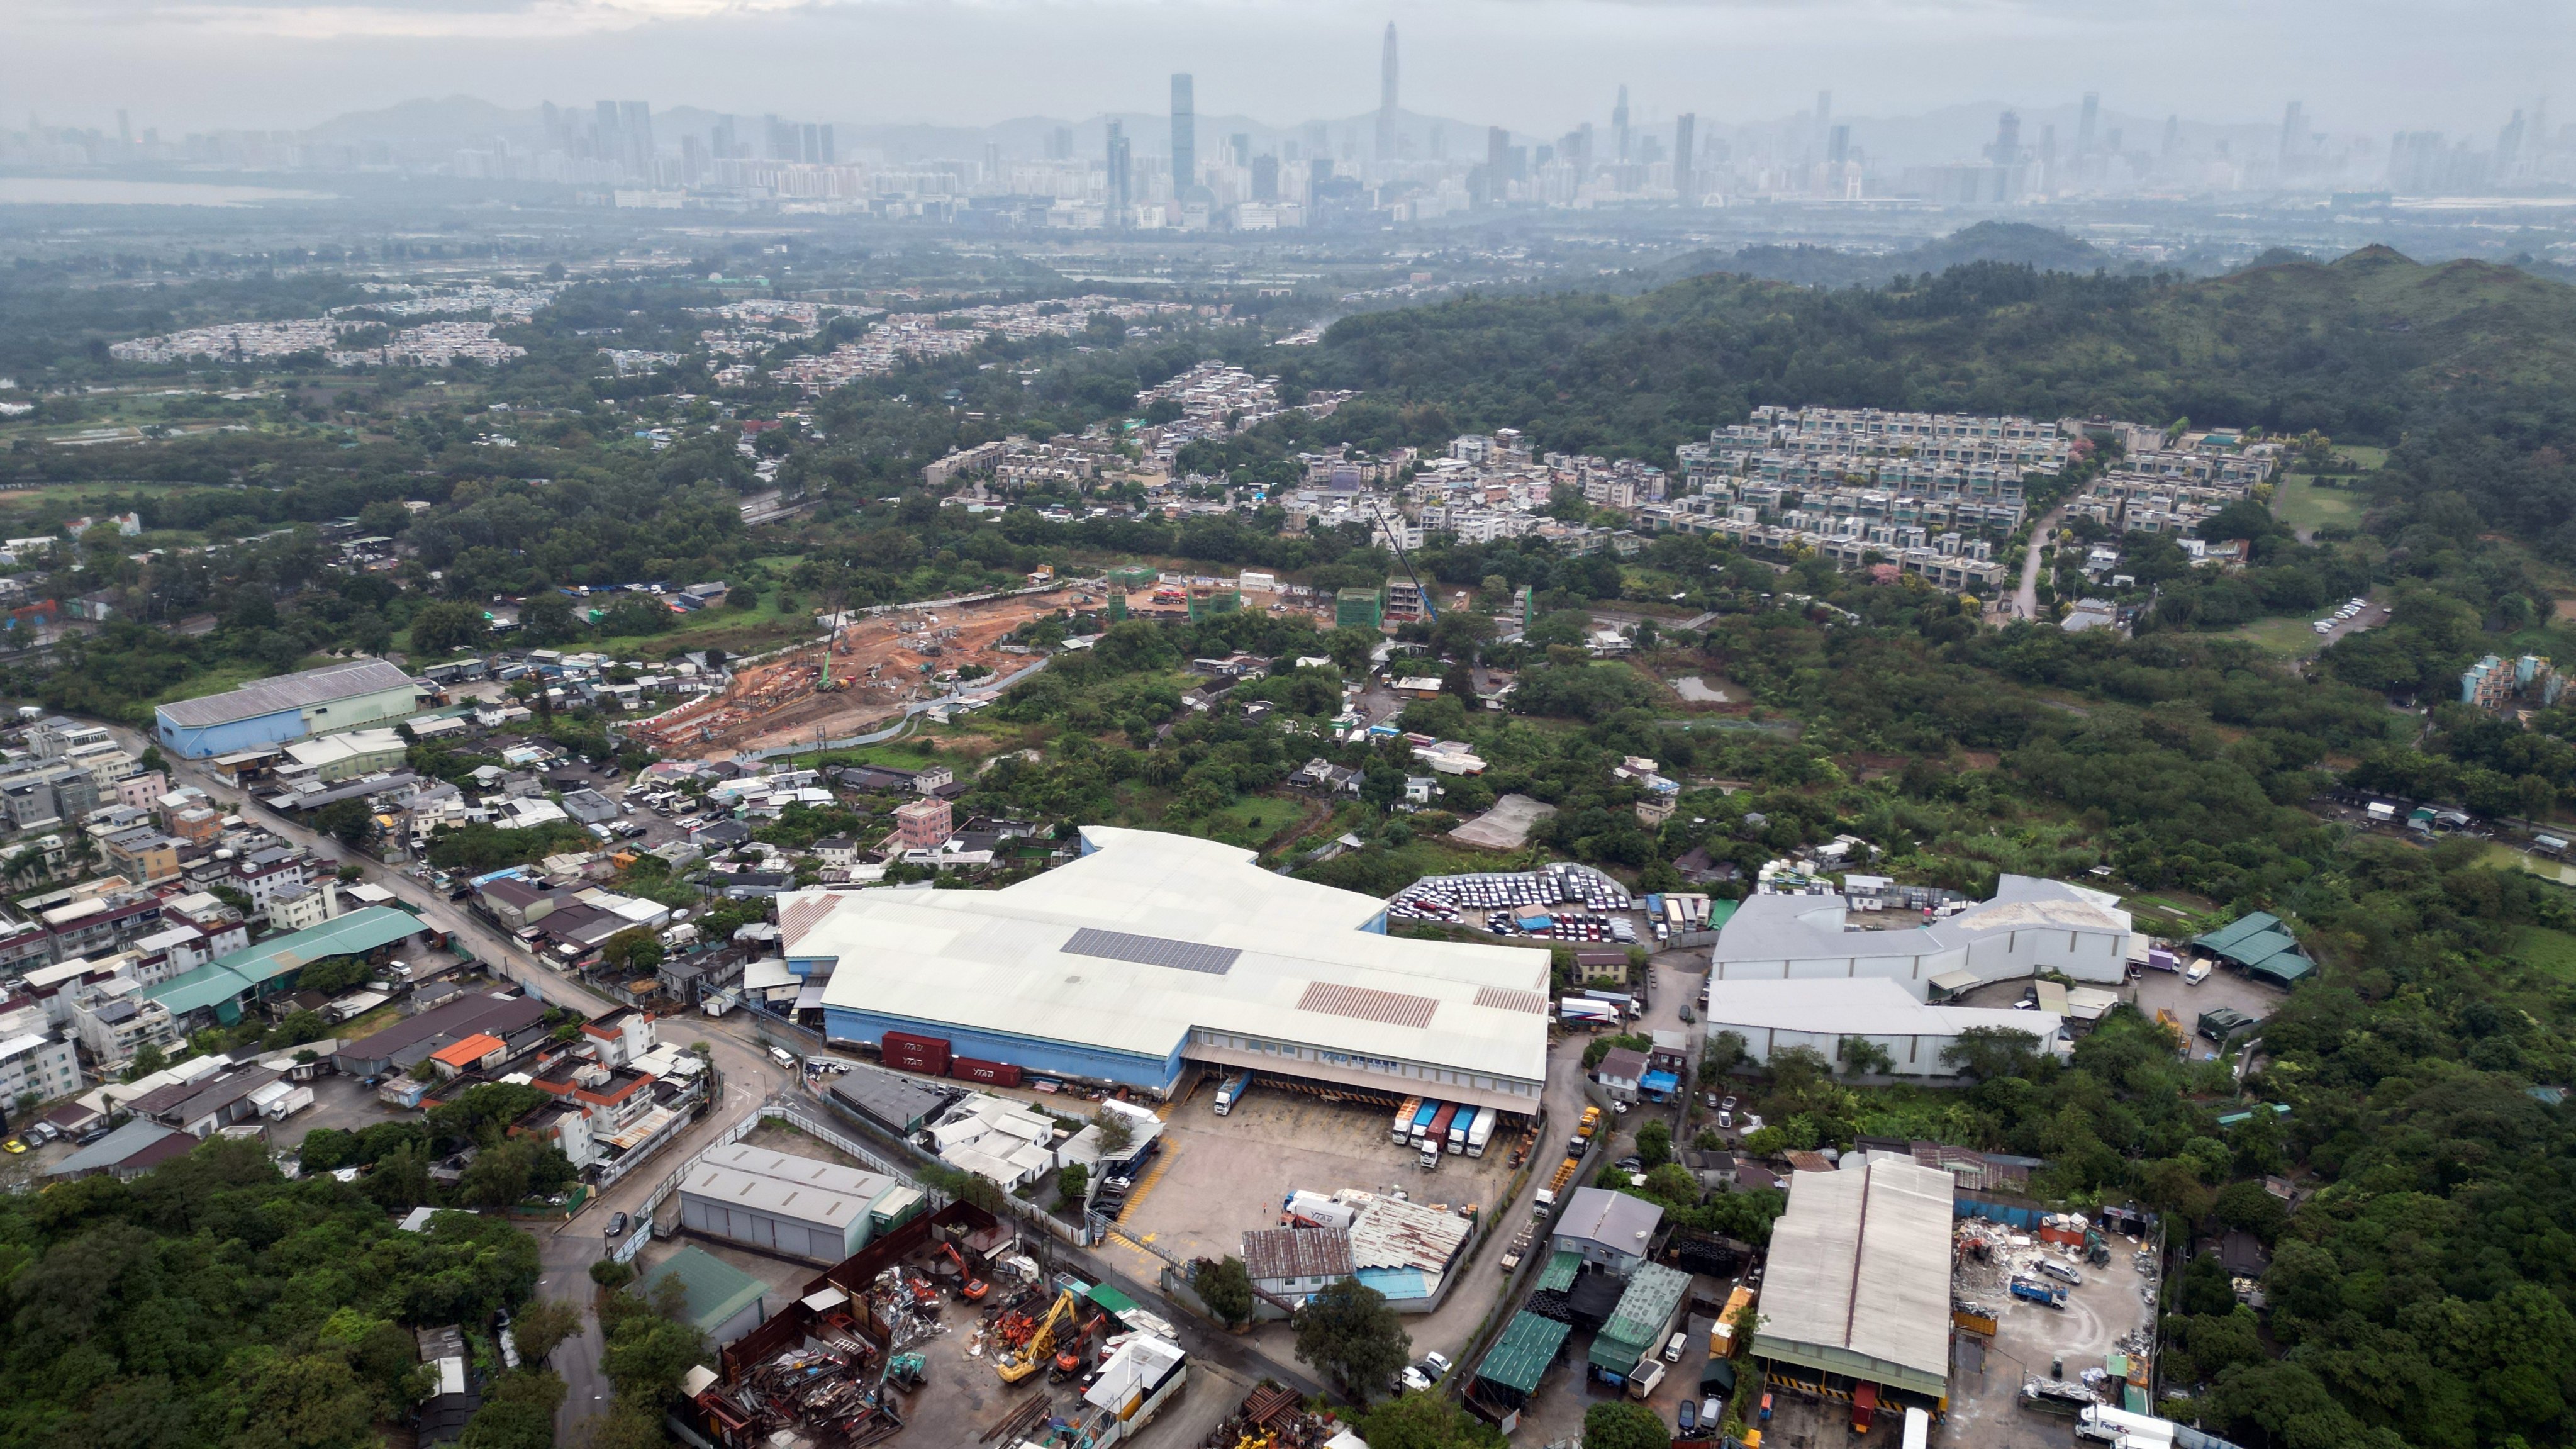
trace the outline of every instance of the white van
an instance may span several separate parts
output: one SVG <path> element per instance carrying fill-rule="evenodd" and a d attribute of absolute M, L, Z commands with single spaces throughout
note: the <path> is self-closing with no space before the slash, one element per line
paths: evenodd
<path fill-rule="evenodd" d="M 1672 1334 L 1663 1352 L 1663 1360 L 1667 1363 L 1678 1363 L 1682 1355 L 1687 1337 L 1687 1333 L 1678 1331 Z"/>
<path fill-rule="evenodd" d="M 797 1058 L 791 1053 L 782 1048 L 773 1046 L 768 1052 L 781 1067 L 794 1071 L 798 1065 Z"/>

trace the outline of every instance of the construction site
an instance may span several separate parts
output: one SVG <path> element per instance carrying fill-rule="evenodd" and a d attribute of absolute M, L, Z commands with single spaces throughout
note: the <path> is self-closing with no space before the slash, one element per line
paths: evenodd
<path fill-rule="evenodd" d="M 863 613 L 827 613 L 816 620 L 829 636 L 738 668 L 723 692 L 701 698 L 629 727 L 630 738 L 669 757 L 686 758 L 759 750 L 859 735 L 890 724 L 912 704 L 945 697 L 971 668 L 979 678 L 1008 675 L 1035 662 L 1036 655 L 1003 642 L 1013 631 L 1041 617 L 1098 605 L 1098 592 L 1078 585 L 1039 592 L 1023 591 L 971 600 L 934 602 Z"/>

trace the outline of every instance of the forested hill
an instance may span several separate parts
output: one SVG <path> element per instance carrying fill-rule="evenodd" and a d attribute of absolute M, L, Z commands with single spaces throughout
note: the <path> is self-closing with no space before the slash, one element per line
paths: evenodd
<path fill-rule="evenodd" d="M 1982 261 L 1875 290 L 1820 291 L 1733 275 L 1698 276 L 1636 297 L 1570 295 L 1486 298 L 1346 318 L 1281 370 L 1292 385 L 1362 388 L 1393 402 L 1440 408 L 1459 430 L 1522 427 L 1549 449 L 1656 457 L 1763 402 L 2196 421 L 2380 442 L 2459 419 L 2501 434 L 2520 451 L 2576 432 L 2576 289 L 2508 267 L 2465 261 L 2426 266 L 2374 247 L 2327 264 L 2291 262 L 2204 280 L 2071 274 Z"/>
<path fill-rule="evenodd" d="M 1937 273 L 1957 266 L 1985 262 L 2030 266 L 2043 271 L 2130 271 L 2108 253 L 2055 229 L 2025 223 L 1988 221 L 1975 224 L 1905 251 L 1875 253 L 1812 245 L 1753 245 L 1728 255 L 1706 250 L 1688 254 L 1656 270 L 1655 281 L 1671 281 L 1720 271 L 1807 286 L 1883 286 L 1900 276 Z"/>

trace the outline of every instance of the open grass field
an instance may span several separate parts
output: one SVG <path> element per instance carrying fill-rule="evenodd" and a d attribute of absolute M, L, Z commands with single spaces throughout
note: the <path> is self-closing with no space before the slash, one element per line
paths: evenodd
<path fill-rule="evenodd" d="M 2325 640 L 2313 631 L 2311 619 L 2302 616 L 2262 619 L 2226 631 L 2224 636 L 2247 640 L 2282 659 L 2303 659 L 2315 656 Z"/>
<path fill-rule="evenodd" d="M 2338 487 L 2320 486 L 2317 480 L 2305 474 L 2286 474 L 2279 480 L 2273 504 L 2275 516 L 2296 529 L 2311 530 L 2323 527 L 2353 527 L 2359 524 L 2363 511 L 2363 499 L 2359 491 Z"/>
<path fill-rule="evenodd" d="M 2532 967 L 2562 981 L 2576 982 L 2576 934 L 2541 926 L 2523 926 L 2515 933 L 2510 952 Z"/>
<path fill-rule="evenodd" d="M 1305 813 L 1305 806 L 1296 800 L 1264 796 L 1252 796 L 1240 799 L 1210 815 L 1206 823 L 1206 832 L 1211 838 L 1248 848 L 1258 848 Z"/>

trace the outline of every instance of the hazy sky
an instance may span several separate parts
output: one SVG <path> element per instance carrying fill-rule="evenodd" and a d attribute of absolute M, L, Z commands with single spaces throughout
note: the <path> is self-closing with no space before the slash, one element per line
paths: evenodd
<path fill-rule="evenodd" d="M 1194 71 L 1203 114 L 1241 113 L 1275 123 L 1359 113 L 1375 106 L 1379 29 L 1392 18 L 1402 30 L 1406 108 L 1549 134 L 1606 111 L 1615 85 L 1630 82 L 1639 120 L 1690 110 L 1727 122 L 1803 111 L 1829 86 L 1839 114 L 1893 116 L 1978 100 L 2045 106 L 2097 89 L 2111 110 L 2222 121 L 2277 121 L 2285 99 L 2301 98 L 2318 129 L 2382 134 L 2403 125 L 2492 134 L 2511 110 L 2555 89 L 2552 126 L 2576 118 L 2576 0 L 1427 0 L 1359 5 L 1347 0 L 0 0 L 0 98 L 55 124 L 111 125 L 118 106 L 166 133 L 213 126 L 294 127 L 411 97 L 467 93 L 513 107 L 604 96 L 851 121 L 981 123 L 1038 113 L 1069 118 L 1162 107 L 1169 71 Z"/>

